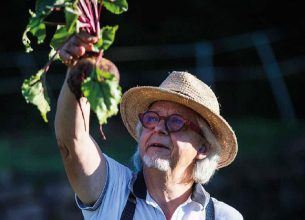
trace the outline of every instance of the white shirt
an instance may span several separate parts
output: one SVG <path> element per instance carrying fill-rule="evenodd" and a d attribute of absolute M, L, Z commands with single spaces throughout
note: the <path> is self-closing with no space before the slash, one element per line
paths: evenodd
<path fill-rule="evenodd" d="M 137 204 L 133 220 L 167 220 L 162 210 L 146 190 L 146 186 L 142 187 L 137 186 L 139 181 L 135 181 L 136 175 L 127 167 L 110 158 L 105 155 L 107 162 L 107 177 L 106 184 L 99 198 L 93 206 L 86 206 L 76 197 L 76 201 L 78 206 L 82 211 L 85 220 L 120 220 L 122 212 L 124 208 L 130 192 L 131 190 L 136 196 Z M 204 190 L 202 186 L 198 184 L 194 189 L 192 196 L 191 196 L 175 210 L 171 220 L 205 220 L 205 208 L 210 197 L 208 193 Z M 214 203 L 215 217 L 216 220 L 241 220 L 244 218 L 237 210 L 230 206 L 213 198 L 212 197 Z M 203 199 L 195 199 L 199 197 Z"/>

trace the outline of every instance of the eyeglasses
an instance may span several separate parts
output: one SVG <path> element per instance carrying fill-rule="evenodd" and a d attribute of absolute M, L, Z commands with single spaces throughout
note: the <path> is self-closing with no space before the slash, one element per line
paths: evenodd
<path fill-rule="evenodd" d="M 139 118 L 141 123 L 142 123 L 143 127 L 150 129 L 154 129 L 159 123 L 162 120 L 164 120 L 166 129 L 169 133 L 173 132 L 177 132 L 181 130 L 186 127 L 188 127 L 195 132 L 202 136 L 203 136 L 201 129 L 195 124 L 189 120 L 185 119 L 180 115 L 178 114 L 174 114 L 167 116 L 161 116 L 157 113 L 153 111 L 147 111 L 139 114 Z"/>

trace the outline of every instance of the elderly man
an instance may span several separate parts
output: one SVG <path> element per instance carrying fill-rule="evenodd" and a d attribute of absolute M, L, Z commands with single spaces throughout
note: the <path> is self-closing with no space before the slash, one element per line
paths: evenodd
<path fill-rule="evenodd" d="M 136 140 L 138 144 L 134 159 L 139 172 L 135 173 L 103 153 L 98 145 L 89 134 L 89 120 L 90 106 L 85 97 L 81 97 L 79 104 L 70 90 L 66 79 L 59 97 L 55 122 L 56 134 L 68 178 L 76 194 L 76 201 L 83 213 L 85 219 L 133 220 L 184 219 L 196 220 L 203 219 L 229 219 L 235 220 L 242 219 L 241 214 L 232 207 L 211 197 L 204 189 L 203 184 L 207 183 L 216 169 L 226 166 L 234 160 L 237 152 L 237 144 L 235 135 L 229 124 L 219 115 L 219 104 L 212 90 L 205 84 L 190 73 L 182 72 L 172 72 L 159 87 L 152 87 L 146 86 L 133 88 L 127 91 L 123 96 L 120 108 L 122 119 L 129 132 Z M 72 37 L 60 55 L 63 61 L 70 67 L 77 63 L 79 58 L 92 49 L 92 43 L 97 42 L 95 38 L 80 32 L 78 36 Z M 73 74 L 68 71 L 67 79 Z"/>

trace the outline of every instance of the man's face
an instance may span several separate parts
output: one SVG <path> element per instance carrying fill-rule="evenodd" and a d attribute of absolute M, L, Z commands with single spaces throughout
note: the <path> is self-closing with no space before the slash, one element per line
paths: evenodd
<path fill-rule="evenodd" d="M 141 157 L 145 165 L 149 167 L 153 167 L 163 171 L 178 169 L 191 169 L 198 158 L 198 149 L 203 142 L 203 138 L 199 134 L 188 128 L 175 132 L 169 133 L 166 129 L 164 120 L 160 120 L 158 124 L 155 128 L 150 129 L 143 127 L 143 129 L 139 139 L 139 148 Z M 197 122 L 196 117 L 198 117 L 194 111 L 180 104 L 166 101 L 158 101 L 153 104 L 148 111 L 153 111 L 162 116 L 168 116 L 174 114 L 178 114 L 198 125 Z"/>

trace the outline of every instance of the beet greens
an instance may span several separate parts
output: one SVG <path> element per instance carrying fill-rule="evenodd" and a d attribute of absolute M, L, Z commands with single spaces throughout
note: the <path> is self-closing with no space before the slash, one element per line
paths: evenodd
<path fill-rule="evenodd" d="M 82 81 L 81 89 L 83 96 L 87 97 L 92 109 L 96 114 L 100 124 L 106 123 L 107 119 L 118 112 L 118 106 L 121 96 L 121 89 L 117 80 L 113 74 L 99 69 L 97 65 L 101 61 L 104 51 L 108 49 L 113 43 L 118 26 L 105 26 L 100 29 L 100 18 L 102 7 L 115 14 L 120 14 L 128 10 L 128 5 L 126 0 L 36 0 L 35 11 L 29 11 L 30 15 L 29 22 L 24 32 L 22 39 L 24 45 L 27 53 L 33 51 L 31 45 L 31 41 L 28 35 L 30 33 L 36 38 L 38 44 L 44 43 L 46 36 L 46 25 L 57 25 L 56 30 L 50 43 L 51 50 L 49 54 L 49 60 L 44 67 L 40 69 L 37 73 L 29 78 L 24 80 L 22 87 L 22 93 L 26 101 L 37 106 L 45 122 L 47 122 L 47 113 L 51 110 L 49 98 L 47 93 L 46 80 L 46 74 L 52 62 L 60 58 L 58 54 L 70 37 L 81 31 L 85 31 L 91 35 L 99 38 L 98 42 L 94 45 L 94 51 L 89 56 L 96 56 L 96 66 L 91 71 L 89 75 Z M 47 17 L 54 12 L 64 12 L 65 23 L 61 24 L 47 21 Z"/>

